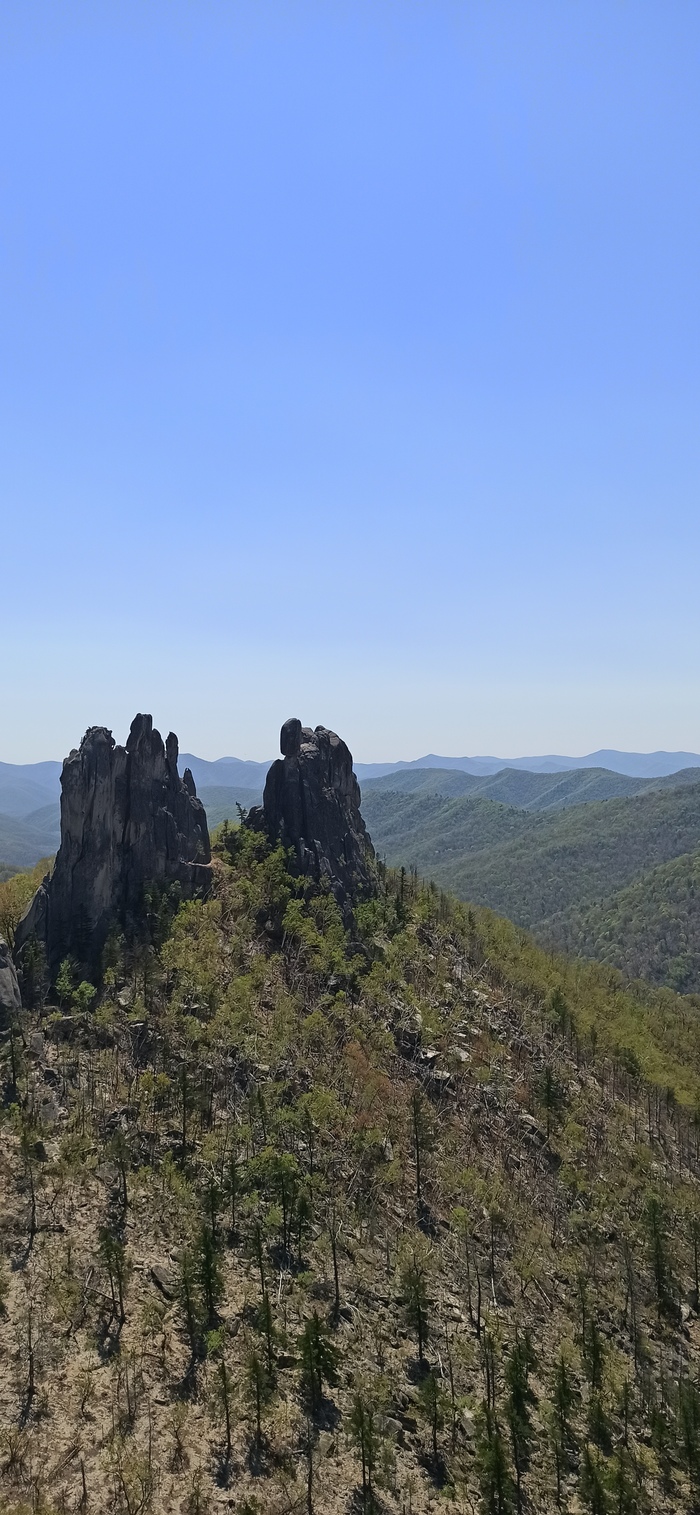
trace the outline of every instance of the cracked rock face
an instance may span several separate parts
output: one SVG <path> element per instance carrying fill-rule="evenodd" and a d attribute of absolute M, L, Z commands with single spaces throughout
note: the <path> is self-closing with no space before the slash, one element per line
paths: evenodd
<path fill-rule="evenodd" d="M 43 882 L 16 930 L 15 959 L 21 964 L 23 948 L 33 937 L 45 946 L 49 974 L 53 979 L 62 960 L 70 954 L 88 971 L 95 971 L 107 936 L 114 925 L 127 931 L 139 919 L 145 886 L 179 884 L 184 898 L 207 892 L 211 878 L 209 836 L 204 808 L 197 798 L 191 772 L 178 776 L 178 739 L 171 733 L 164 744 L 149 715 L 136 715 L 125 747 L 119 746 L 105 727 L 90 727 L 79 747 L 64 762 L 61 778 L 61 841 L 52 872 Z"/>
<path fill-rule="evenodd" d="M 271 840 L 294 850 L 299 871 L 321 884 L 325 879 L 342 907 L 374 891 L 375 883 L 372 865 L 374 850 L 360 812 L 360 788 L 352 767 L 352 756 L 346 744 L 333 732 L 319 725 L 315 730 L 303 727 L 298 719 L 290 719 L 281 727 L 280 744 L 282 755 L 268 770 L 262 805 L 249 813 L 248 824 L 265 831 Z"/>

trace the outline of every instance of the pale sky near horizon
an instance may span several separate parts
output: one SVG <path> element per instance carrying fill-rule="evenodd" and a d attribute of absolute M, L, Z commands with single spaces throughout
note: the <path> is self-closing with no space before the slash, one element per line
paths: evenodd
<path fill-rule="evenodd" d="M 363 762 L 448 754 L 586 753 L 597 748 L 700 750 L 700 425 L 700 10 L 696 0 L 287 0 L 5 0 L 0 15 L 0 761 L 62 757 L 90 724 L 108 724 L 121 741 L 139 708 L 200 756 L 272 757 L 281 720 L 291 714 L 336 728 Z"/>

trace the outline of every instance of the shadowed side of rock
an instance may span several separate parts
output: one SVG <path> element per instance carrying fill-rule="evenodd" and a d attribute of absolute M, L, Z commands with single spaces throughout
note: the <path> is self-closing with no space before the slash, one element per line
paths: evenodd
<path fill-rule="evenodd" d="M 360 811 L 360 788 L 353 770 L 353 758 L 346 744 L 333 732 L 319 725 L 315 730 L 303 727 L 298 719 L 290 719 L 282 726 L 280 740 L 282 755 L 268 770 L 262 805 L 249 813 L 248 824 L 267 833 L 271 840 L 293 849 L 299 871 L 320 884 L 326 880 L 342 907 L 372 893 L 376 886 L 373 866 L 374 850 Z"/>
<path fill-rule="evenodd" d="M 116 744 L 111 732 L 103 727 L 89 728 L 79 748 L 65 760 L 61 777 L 61 842 L 52 873 L 45 879 L 16 930 L 15 957 L 20 964 L 26 944 L 34 939 L 43 945 L 51 978 L 66 955 L 74 956 L 84 968 L 94 971 L 109 931 L 116 926 L 129 932 L 142 908 L 145 886 L 179 884 L 184 898 L 206 892 L 210 883 L 210 847 L 206 816 L 188 769 L 181 780 L 177 770 L 178 742 L 172 732 L 164 744 L 149 715 L 135 717 L 125 748 Z"/>

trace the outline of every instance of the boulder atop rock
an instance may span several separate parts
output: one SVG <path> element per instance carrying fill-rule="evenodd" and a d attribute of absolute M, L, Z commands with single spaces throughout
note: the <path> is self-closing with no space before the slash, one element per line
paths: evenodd
<path fill-rule="evenodd" d="M 16 1014 L 21 1010 L 21 999 L 17 976 L 9 947 L 4 939 L 0 938 L 0 1032 L 8 1027 Z"/>
<path fill-rule="evenodd" d="M 270 839 L 294 850 L 298 871 L 320 883 L 326 880 L 342 907 L 373 892 L 375 886 L 372 862 L 375 853 L 360 812 L 360 790 L 347 745 L 333 732 L 319 725 L 312 731 L 294 717 L 283 724 L 280 736 L 281 757 L 268 770 L 262 805 L 249 813 L 248 824 L 267 833 Z"/>
<path fill-rule="evenodd" d="M 61 778 L 61 841 L 52 872 L 43 882 L 16 930 L 15 959 L 21 964 L 23 949 L 35 937 L 45 948 L 49 974 L 53 979 L 62 960 L 70 954 L 88 973 L 97 970 L 104 942 L 113 926 L 129 931 L 138 925 L 146 886 L 179 884 L 184 898 L 207 891 L 211 877 L 209 836 L 204 808 L 197 798 L 191 772 L 178 776 L 178 739 L 171 732 L 165 745 L 149 714 L 135 717 L 125 748 L 116 744 L 111 732 L 102 726 L 88 729 L 79 747 L 64 762 Z"/>

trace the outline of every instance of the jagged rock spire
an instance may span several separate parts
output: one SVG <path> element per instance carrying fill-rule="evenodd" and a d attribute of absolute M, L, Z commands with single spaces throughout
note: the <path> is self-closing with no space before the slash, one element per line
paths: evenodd
<path fill-rule="evenodd" d="M 112 733 L 104 727 L 89 728 L 80 745 L 64 762 L 61 778 L 61 842 L 52 873 L 44 880 L 17 929 L 15 947 L 17 962 L 30 938 L 37 938 L 45 947 L 49 972 L 53 978 L 64 957 L 73 955 L 85 969 L 94 971 L 109 931 L 115 926 L 128 930 L 138 916 L 146 884 L 180 884 L 184 898 L 207 890 L 210 882 L 210 847 L 206 816 L 188 769 L 182 780 L 177 771 L 178 739 L 172 732 L 164 744 L 149 715 L 136 715 L 125 746 L 116 745 Z"/>
<path fill-rule="evenodd" d="M 299 871 L 320 883 L 326 879 L 342 907 L 373 891 L 375 884 L 372 863 L 374 851 L 360 811 L 361 794 L 349 748 L 335 733 L 320 725 L 313 730 L 303 727 L 297 718 L 288 719 L 281 728 L 280 746 L 283 756 L 271 765 L 266 780 L 262 806 L 250 812 L 248 823 L 294 851 Z"/>

